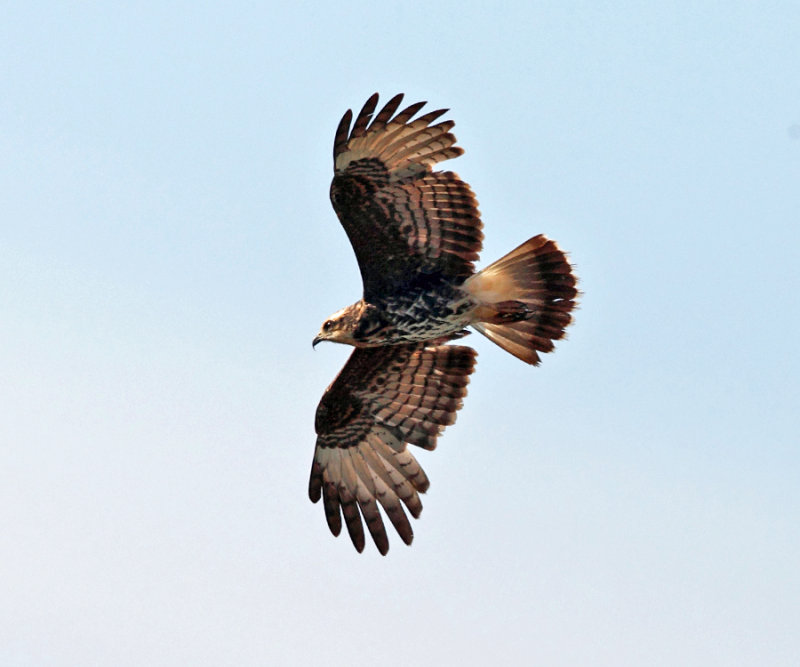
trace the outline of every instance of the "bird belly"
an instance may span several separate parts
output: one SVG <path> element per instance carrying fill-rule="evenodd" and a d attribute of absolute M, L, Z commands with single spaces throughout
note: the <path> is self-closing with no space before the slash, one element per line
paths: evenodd
<path fill-rule="evenodd" d="M 453 337 L 461 332 L 472 321 L 470 316 L 476 305 L 463 291 L 454 288 L 451 293 L 441 294 L 421 293 L 405 299 L 400 299 L 393 303 L 386 303 L 386 315 L 393 325 L 391 335 L 392 343 L 413 342 L 421 342 L 443 338 Z"/>

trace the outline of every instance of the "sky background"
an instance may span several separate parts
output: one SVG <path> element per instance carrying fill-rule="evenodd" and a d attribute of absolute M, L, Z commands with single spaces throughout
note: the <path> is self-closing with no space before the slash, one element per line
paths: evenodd
<path fill-rule="evenodd" d="M 422 665 L 796 665 L 800 651 L 800 306 L 800 9 L 795 2 L 616 2 L 233 3 L 4 3 L 0 55 L 0 661 L 2 665 L 353 664 Z M 446 431 L 435 452 L 416 452 L 432 483 L 410 549 L 392 532 L 388 557 L 329 535 L 322 508 L 306 498 L 317 401 L 350 352 L 342 346 L 310 344 L 324 318 L 360 297 L 358 266 L 328 201 L 333 134 L 340 116 L 376 91 L 448 108 L 465 155 L 448 164 L 476 190 L 485 226 L 483 267 L 529 237 L 544 232 L 571 253 L 584 293 L 568 338 L 537 368 L 528 367 L 476 334 L 465 340 L 479 351 L 478 367 L 457 423 Z"/>

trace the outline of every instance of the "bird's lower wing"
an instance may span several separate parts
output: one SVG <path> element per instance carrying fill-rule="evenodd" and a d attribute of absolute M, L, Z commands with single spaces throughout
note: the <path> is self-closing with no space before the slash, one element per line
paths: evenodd
<path fill-rule="evenodd" d="M 412 444 L 431 450 L 444 427 L 454 422 L 475 364 L 476 352 L 467 346 L 415 344 L 356 349 L 339 375 L 323 396 L 317 411 L 316 428 L 318 434 L 309 487 L 309 496 L 314 503 L 322 498 L 328 524 L 333 535 L 339 535 L 343 515 L 353 544 L 360 553 L 365 545 L 362 516 L 379 551 L 384 554 L 389 550 L 388 538 L 378 506 L 382 507 L 404 542 L 410 545 L 414 534 L 402 505 L 416 518 L 423 508 L 418 494 L 429 488 L 428 478 L 406 445 Z"/>

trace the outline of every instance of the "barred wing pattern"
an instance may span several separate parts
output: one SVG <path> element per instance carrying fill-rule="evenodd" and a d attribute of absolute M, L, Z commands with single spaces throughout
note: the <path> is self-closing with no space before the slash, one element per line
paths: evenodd
<path fill-rule="evenodd" d="M 373 119 L 379 96 L 375 93 L 365 104 L 351 127 L 352 111 L 348 110 L 338 126 L 334 144 L 334 176 L 331 187 L 331 200 L 356 254 L 364 285 L 364 299 L 382 297 L 404 288 L 422 276 L 436 275 L 462 282 L 472 274 L 482 246 L 482 226 L 476 200 L 468 185 L 452 172 L 432 172 L 432 165 L 464 153 L 450 132 L 454 124 L 451 120 L 433 124 L 446 110 L 433 111 L 411 120 L 426 102 L 413 104 L 396 114 L 403 98 L 402 93 L 393 97 Z"/>
<path fill-rule="evenodd" d="M 475 364 L 476 351 L 466 346 L 428 344 L 427 343 L 355 349 L 345 366 L 324 395 L 318 407 L 315 426 L 318 435 L 309 485 L 309 496 L 314 503 L 322 499 L 329 528 L 334 535 L 340 534 L 343 514 L 352 543 L 360 553 L 365 545 L 362 515 L 379 552 L 385 555 L 390 547 L 378 504 L 382 507 L 405 544 L 411 544 L 413 531 L 402 505 L 417 519 L 423 508 L 418 494 L 428 489 L 428 478 L 405 444 L 413 444 L 429 450 L 435 448 L 437 437 L 446 426 L 454 422 Z"/>

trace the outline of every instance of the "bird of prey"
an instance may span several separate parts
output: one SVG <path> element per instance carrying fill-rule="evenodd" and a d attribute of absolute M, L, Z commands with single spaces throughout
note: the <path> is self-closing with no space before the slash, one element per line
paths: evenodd
<path fill-rule="evenodd" d="M 445 344 L 466 335 L 470 326 L 527 364 L 539 364 L 539 353 L 551 351 L 570 321 L 577 294 L 575 278 L 567 258 L 554 242 L 538 234 L 478 273 L 474 265 L 482 246 L 482 226 L 476 200 L 469 186 L 451 171 L 433 171 L 434 164 L 463 154 L 452 133 L 453 121 L 434 122 L 448 110 L 432 111 L 414 118 L 426 102 L 415 103 L 398 112 L 404 95 L 395 95 L 376 115 L 378 94 L 370 96 L 353 123 L 350 109 L 340 121 L 334 140 L 334 175 L 330 191 L 331 202 L 355 252 L 363 283 L 363 298 L 327 318 L 313 342 L 331 341 L 356 347 L 344 367 L 323 395 L 317 410 L 315 424 L 317 436 L 309 487 L 311 501 L 322 499 L 328 525 L 334 536 L 341 532 L 342 514 L 354 547 L 361 553 L 366 543 L 362 517 L 379 552 L 386 555 L 389 544 L 379 504 L 406 545 L 411 543 L 414 534 L 403 506 L 416 519 L 422 510 L 419 494 L 429 487 L 428 479 L 406 444 L 432 450 L 442 429 L 456 420 L 477 355 L 470 347 Z"/>

